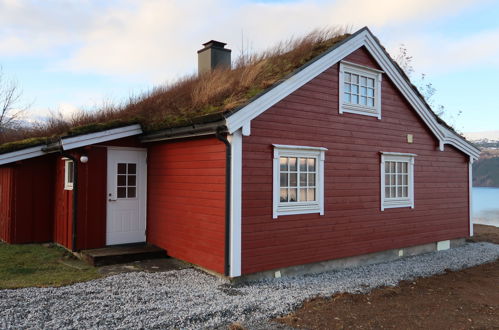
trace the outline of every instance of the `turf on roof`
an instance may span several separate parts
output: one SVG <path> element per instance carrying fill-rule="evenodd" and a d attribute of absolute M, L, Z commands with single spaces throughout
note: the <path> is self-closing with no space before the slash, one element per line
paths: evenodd
<path fill-rule="evenodd" d="M 51 121 L 42 127 L 22 129 L 0 137 L 0 142 L 9 143 L 0 145 L 0 154 L 34 145 L 30 141 L 47 139 L 54 140 L 61 136 L 85 134 L 114 127 L 115 122 L 140 123 L 145 131 L 149 132 L 167 128 L 186 126 L 193 123 L 213 121 L 242 106 L 288 76 L 350 35 L 339 29 L 327 29 L 313 32 L 301 38 L 295 38 L 279 44 L 270 50 L 254 55 L 241 57 L 236 60 L 232 70 L 216 70 L 200 76 L 188 76 L 172 84 L 155 89 L 151 92 L 131 100 L 126 104 L 119 106 L 112 106 L 93 113 L 86 113 L 67 122 L 56 120 Z"/>

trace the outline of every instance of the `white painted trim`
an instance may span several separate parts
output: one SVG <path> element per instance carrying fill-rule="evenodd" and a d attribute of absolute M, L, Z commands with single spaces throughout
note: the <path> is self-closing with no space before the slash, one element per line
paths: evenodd
<path fill-rule="evenodd" d="M 414 186 L 414 160 L 417 155 L 408 153 L 385 152 L 381 152 L 380 173 L 380 181 L 381 203 L 380 207 L 381 211 L 390 208 L 394 208 L 409 207 L 414 209 L 415 205 Z M 403 199 L 391 200 L 386 200 L 385 189 L 385 161 L 399 161 L 408 162 L 408 197 Z"/>
<path fill-rule="evenodd" d="M 345 61 L 340 61 L 339 72 L 339 83 L 338 87 L 339 99 L 339 113 L 351 113 L 376 117 L 381 120 L 381 93 L 382 75 L 383 71 Z M 374 80 L 375 97 L 374 98 L 374 107 L 370 107 L 359 104 L 344 103 L 343 99 L 344 89 L 344 79 L 345 71 L 349 73 L 369 78 Z"/>
<path fill-rule="evenodd" d="M 325 152 L 328 148 L 320 147 L 298 146 L 273 144 L 274 148 L 273 167 L 273 218 L 276 219 L 280 216 L 286 215 L 318 213 L 324 216 L 324 172 Z M 314 157 L 317 161 L 317 170 L 315 188 L 316 186 L 317 202 L 295 202 L 291 205 L 285 205 L 284 207 L 280 201 L 280 163 L 279 159 L 281 156 L 296 157 Z"/>
<path fill-rule="evenodd" d="M 73 190 L 74 178 L 74 161 L 65 157 L 61 158 L 64 162 L 64 190 Z M 69 182 L 69 164 L 72 164 L 73 168 L 73 175 L 72 182 Z"/>
<path fill-rule="evenodd" d="M 75 136 L 61 139 L 63 150 L 69 150 L 85 146 L 109 141 L 131 136 L 135 135 L 142 134 L 142 130 L 139 124 L 136 124 L 127 126 L 111 129 L 99 132 Z"/>
<path fill-rule="evenodd" d="M 242 130 L 238 130 L 228 137 L 231 144 L 231 210 L 230 261 L 230 268 L 229 277 L 237 277 L 241 275 L 241 246 L 242 226 L 241 222 L 242 210 L 242 150 L 243 134 Z"/>
<path fill-rule="evenodd" d="M 274 157 L 275 155 L 275 148 L 281 149 L 294 150 L 302 150 L 321 151 L 327 151 L 328 149 L 324 147 L 319 147 L 303 146 L 289 145 L 273 144 L 274 150 Z"/>
<path fill-rule="evenodd" d="M 416 154 L 410 153 L 406 153 L 390 152 L 385 152 L 381 151 L 380 153 L 384 155 L 397 156 L 411 157 L 415 157 L 418 155 Z"/>
<path fill-rule="evenodd" d="M 362 71 L 372 71 L 372 72 L 377 74 L 378 73 L 382 74 L 385 73 L 384 71 L 380 70 L 367 66 L 351 62 L 345 60 L 341 60 L 340 63 L 345 64 L 345 65 L 355 67 L 361 70 Z"/>
<path fill-rule="evenodd" d="M 0 155 L 0 165 L 6 164 L 22 160 L 36 157 L 41 156 L 46 154 L 41 150 L 46 146 L 44 145 L 40 146 L 38 146 L 25 149 L 16 151 L 3 154 Z"/>
<path fill-rule="evenodd" d="M 469 174 L 469 237 L 474 236 L 474 225 L 473 221 L 472 196 L 472 188 L 473 174 L 472 169 L 473 159 L 474 158 L 470 157 L 468 165 Z"/>
<path fill-rule="evenodd" d="M 226 125 L 231 133 L 245 125 L 284 98 L 359 48 L 365 46 L 381 68 L 394 84 L 433 133 L 439 141 L 439 146 L 442 151 L 445 144 L 450 144 L 477 160 L 480 152 L 476 147 L 461 138 L 437 122 L 435 117 L 425 103 L 399 71 L 376 39 L 368 29 L 363 29 L 348 40 L 292 76 L 285 81 L 276 86 L 226 119 Z"/>
<path fill-rule="evenodd" d="M 250 136 L 251 134 L 251 122 L 248 123 L 242 127 L 242 132 L 243 136 Z"/>

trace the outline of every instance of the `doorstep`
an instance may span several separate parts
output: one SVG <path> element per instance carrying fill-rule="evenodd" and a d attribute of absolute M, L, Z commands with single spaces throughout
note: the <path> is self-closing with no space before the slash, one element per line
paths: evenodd
<path fill-rule="evenodd" d="M 94 266 L 100 266 L 118 264 L 131 262 L 150 259 L 165 258 L 167 257 L 166 251 L 160 248 L 144 243 L 135 244 L 127 244 L 111 246 L 103 248 L 95 249 L 83 250 L 78 253 L 78 257 Z"/>

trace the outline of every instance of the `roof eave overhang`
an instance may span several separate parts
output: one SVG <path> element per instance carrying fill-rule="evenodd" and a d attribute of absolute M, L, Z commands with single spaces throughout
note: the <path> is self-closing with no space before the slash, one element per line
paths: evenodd
<path fill-rule="evenodd" d="M 143 134 L 140 124 L 133 124 L 135 125 L 130 125 L 98 132 L 69 137 L 62 137 L 58 142 L 47 145 L 41 145 L 7 153 L 0 155 L 0 165 L 3 165 L 23 160 L 41 156 L 61 151 L 71 150 L 89 145 L 101 143 L 126 137 Z"/>

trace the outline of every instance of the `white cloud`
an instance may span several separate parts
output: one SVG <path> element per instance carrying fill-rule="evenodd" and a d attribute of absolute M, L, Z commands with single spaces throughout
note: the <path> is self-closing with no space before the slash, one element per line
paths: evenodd
<path fill-rule="evenodd" d="M 499 66 L 499 29 L 484 31 L 472 35 L 455 37 L 451 38 L 437 34 L 413 36 L 405 42 L 408 48 L 409 52 L 414 58 L 414 63 L 418 72 L 429 72 L 442 74 L 460 68 L 464 69 L 472 67 L 491 65 L 497 67 Z"/>
<path fill-rule="evenodd" d="M 196 1 L 192 0 L 100 1 L 53 1 L 34 3 L 30 1 L 12 0 L 0 0 L 0 55 L 24 55 L 45 53 L 63 49 L 64 56 L 58 53 L 58 61 L 52 66 L 59 70 L 110 75 L 134 79 L 138 77 L 155 82 L 167 80 L 183 74 L 196 71 L 196 50 L 201 47 L 201 43 L 210 39 L 217 39 L 228 42 L 236 57 L 240 51 L 242 34 L 252 50 L 259 50 L 292 35 L 299 35 L 314 28 L 332 25 L 350 25 L 357 28 L 367 25 L 375 29 L 411 24 L 421 24 L 428 20 L 457 13 L 477 2 L 469 0 L 378 0 L 335 1 L 317 0 L 269 3 L 241 2 L 226 0 Z"/>

